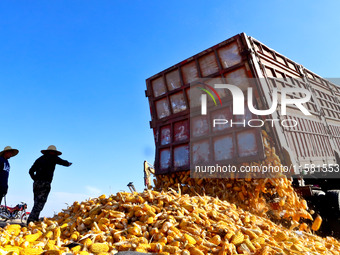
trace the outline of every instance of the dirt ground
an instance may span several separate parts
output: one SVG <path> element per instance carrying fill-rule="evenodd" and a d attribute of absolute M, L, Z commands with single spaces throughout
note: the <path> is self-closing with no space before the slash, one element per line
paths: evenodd
<path fill-rule="evenodd" d="M 7 225 L 8 224 L 21 224 L 19 225 L 23 226 L 27 224 L 23 224 L 20 219 L 14 220 L 9 221 L 11 220 L 9 220 L 5 222 L 3 219 L 0 219 L 0 227 L 3 227 Z"/>

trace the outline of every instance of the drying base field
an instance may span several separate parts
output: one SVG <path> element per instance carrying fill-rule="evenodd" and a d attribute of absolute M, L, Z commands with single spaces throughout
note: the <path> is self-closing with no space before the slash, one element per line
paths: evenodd
<path fill-rule="evenodd" d="M 6 226 L 0 230 L 0 253 L 5 254 L 60 254 L 64 253 L 83 254 L 111 254 L 121 251 L 134 251 L 148 253 L 197 255 L 212 254 L 340 254 L 340 243 L 335 239 L 331 237 L 322 238 L 314 234 L 312 230 L 299 230 L 300 226 L 293 226 L 289 229 L 274 223 L 266 217 L 259 216 L 241 208 L 234 204 L 215 197 L 198 195 L 192 196 L 171 189 L 167 192 L 160 192 L 148 190 L 142 193 L 134 193 L 120 192 L 109 197 L 101 196 L 97 198 L 74 204 L 54 217 L 35 223 L 30 223 L 28 227 L 23 227 L 15 224 Z"/>

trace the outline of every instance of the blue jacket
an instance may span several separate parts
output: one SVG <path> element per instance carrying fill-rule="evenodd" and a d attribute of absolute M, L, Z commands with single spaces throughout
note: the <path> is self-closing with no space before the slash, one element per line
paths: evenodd
<path fill-rule="evenodd" d="M 5 194 L 7 193 L 8 185 L 8 180 L 10 168 L 10 165 L 7 159 L 6 159 L 1 156 L 0 157 L 0 193 L 4 193 Z"/>

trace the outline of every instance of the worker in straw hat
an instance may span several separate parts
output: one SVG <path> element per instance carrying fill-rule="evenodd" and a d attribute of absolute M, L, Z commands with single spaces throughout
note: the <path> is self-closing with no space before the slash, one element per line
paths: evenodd
<path fill-rule="evenodd" d="M 3 151 L 0 152 L 0 205 L 2 201 L 2 198 L 7 194 L 8 186 L 8 181 L 10 169 L 10 165 L 8 161 L 9 158 L 16 156 L 19 152 L 17 149 L 13 149 L 9 146 L 6 146 Z"/>
<path fill-rule="evenodd" d="M 34 181 L 33 185 L 34 201 L 34 205 L 32 210 L 27 221 L 27 224 L 32 221 L 38 221 L 40 213 L 44 207 L 48 197 L 51 188 L 51 184 L 53 177 L 54 171 L 57 164 L 65 166 L 71 166 L 72 163 L 62 159 L 59 157 L 62 153 L 56 149 L 55 145 L 51 145 L 45 150 L 41 150 L 42 156 L 37 159 L 32 166 L 29 171 L 30 176 Z"/>

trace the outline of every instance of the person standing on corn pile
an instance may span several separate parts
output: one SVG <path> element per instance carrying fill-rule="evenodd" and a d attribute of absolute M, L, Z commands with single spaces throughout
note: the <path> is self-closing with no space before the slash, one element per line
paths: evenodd
<path fill-rule="evenodd" d="M 2 201 L 2 198 L 7 194 L 8 188 L 8 181 L 10 169 L 10 165 L 8 161 L 9 158 L 16 156 L 19 152 L 17 149 L 13 149 L 9 146 L 6 146 L 3 151 L 0 152 L 0 205 Z"/>
<path fill-rule="evenodd" d="M 32 210 L 27 221 L 27 225 L 32 221 L 38 221 L 40 213 L 44 207 L 51 189 L 51 184 L 56 164 L 62 165 L 67 167 L 73 164 L 59 157 L 62 153 L 56 149 L 55 145 L 51 145 L 45 150 L 41 150 L 42 156 L 37 159 L 32 166 L 29 171 L 30 176 L 34 181 L 33 185 L 34 201 L 34 205 Z"/>

